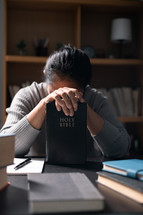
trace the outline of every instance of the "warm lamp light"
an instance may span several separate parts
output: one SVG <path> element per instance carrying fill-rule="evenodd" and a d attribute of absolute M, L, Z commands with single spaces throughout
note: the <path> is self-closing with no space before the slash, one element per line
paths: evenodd
<path fill-rule="evenodd" d="M 117 43 L 119 43 L 119 56 L 121 59 L 122 55 L 122 45 L 123 43 L 127 43 L 131 42 L 132 38 L 131 27 L 131 20 L 127 18 L 117 18 L 112 21 L 111 36 L 111 41 Z"/>

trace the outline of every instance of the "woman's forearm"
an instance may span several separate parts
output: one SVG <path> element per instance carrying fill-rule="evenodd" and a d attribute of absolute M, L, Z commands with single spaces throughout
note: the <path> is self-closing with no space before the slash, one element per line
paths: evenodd
<path fill-rule="evenodd" d="M 104 119 L 101 117 L 93 110 L 87 105 L 87 125 L 88 129 L 92 135 L 97 135 L 102 129 L 104 125 Z"/>
<path fill-rule="evenodd" d="M 27 115 L 27 119 L 29 123 L 30 123 L 32 127 L 38 130 L 40 130 L 44 121 L 46 113 L 46 103 L 44 99 L 42 100 L 41 100 L 37 106 Z"/>
<path fill-rule="evenodd" d="M 46 102 L 50 101 L 51 100 L 50 96 L 45 99 L 41 100 L 37 106 L 27 115 L 27 118 L 29 122 L 33 127 L 34 128 L 39 130 L 41 128 L 45 118 L 46 112 Z M 95 112 L 87 105 L 87 126 L 89 130 L 92 135 L 95 135 L 101 131 L 104 125 L 104 119 L 101 117 Z"/>

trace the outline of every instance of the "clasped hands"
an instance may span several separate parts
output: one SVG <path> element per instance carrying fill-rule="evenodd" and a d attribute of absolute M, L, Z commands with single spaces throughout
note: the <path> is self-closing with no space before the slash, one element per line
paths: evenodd
<path fill-rule="evenodd" d="M 77 89 L 65 87 L 61 88 L 60 88 L 56 90 L 55 90 L 48 95 L 47 98 L 48 102 L 51 102 L 55 100 L 55 104 L 58 111 L 64 110 L 63 111 L 66 116 L 73 116 L 75 111 L 78 109 L 78 102 L 85 102 L 83 98 L 83 92 L 82 92 Z"/>

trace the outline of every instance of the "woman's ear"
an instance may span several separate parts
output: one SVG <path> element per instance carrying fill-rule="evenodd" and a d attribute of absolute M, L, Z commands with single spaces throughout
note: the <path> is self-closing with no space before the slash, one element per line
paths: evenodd
<path fill-rule="evenodd" d="M 45 76 L 45 70 L 44 68 L 43 73 Z"/>

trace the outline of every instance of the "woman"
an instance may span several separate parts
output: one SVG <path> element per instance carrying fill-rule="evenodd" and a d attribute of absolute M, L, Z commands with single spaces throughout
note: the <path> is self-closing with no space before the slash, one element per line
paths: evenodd
<path fill-rule="evenodd" d="M 48 59 L 44 69 L 45 82 L 39 84 L 35 82 L 29 86 L 20 90 L 13 99 L 10 108 L 6 108 L 8 114 L 7 119 L 0 133 L 15 133 L 16 135 L 15 152 L 16 156 L 21 156 L 25 155 L 29 152 L 30 155 L 43 155 L 45 148 L 45 134 L 44 130 L 45 128 L 44 123 L 46 112 L 46 103 L 51 102 L 55 100 L 55 104 L 58 111 L 64 111 L 65 115 L 69 116 L 73 116 L 78 107 L 78 102 L 87 102 L 87 126 L 90 136 L 88 144 L 88 153 L 89 157 L 95 157 L 101 153 L 105 156 L 110 157 L 119 157 L 125 155 L 129 148 L 129 137 L 123 126 L 118 120 L 112 108 L 107 99 L 99 92 L 95 89 L 90 88 L 91 72 L 91 66 L 90 61 L 86 54 L 83 51 L 70 46 L 65 46 L 65 47 L 51 55 Z"/>

